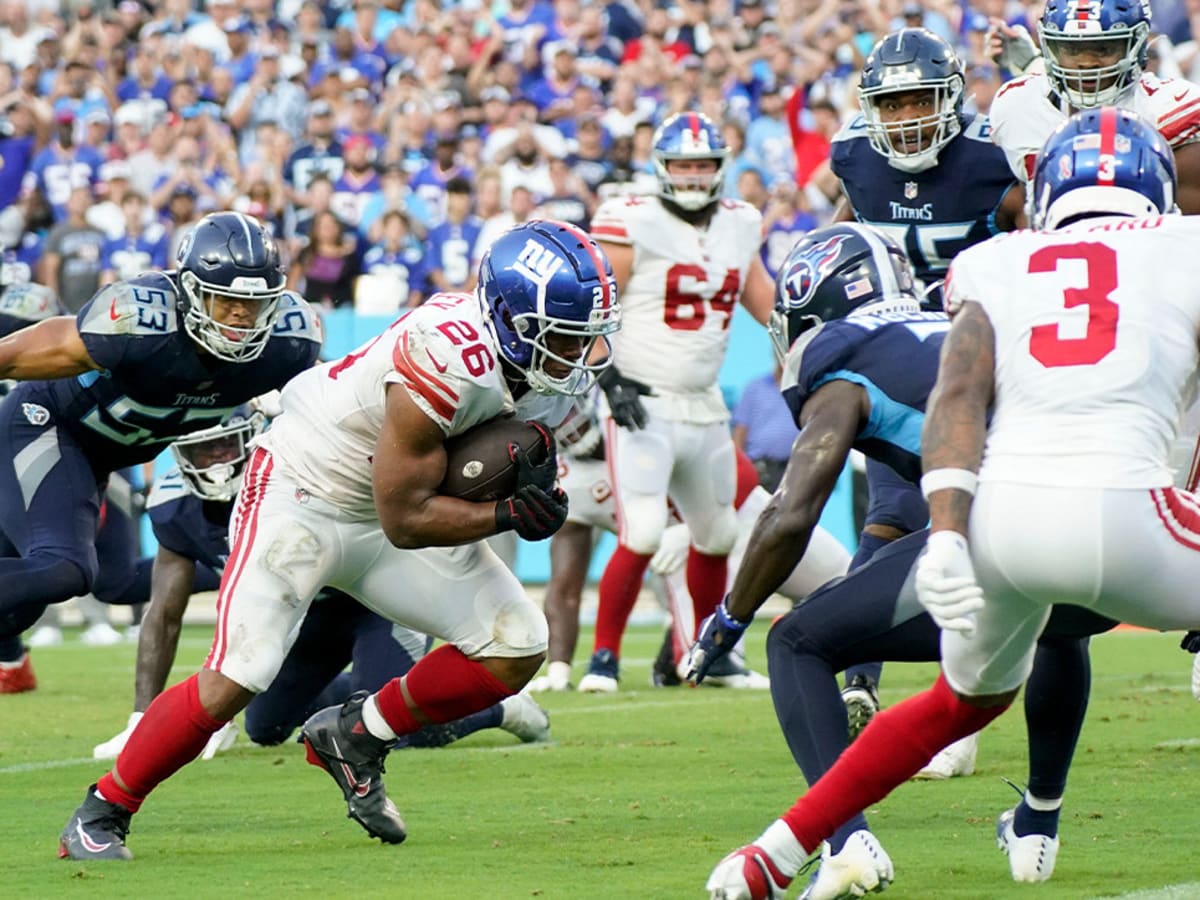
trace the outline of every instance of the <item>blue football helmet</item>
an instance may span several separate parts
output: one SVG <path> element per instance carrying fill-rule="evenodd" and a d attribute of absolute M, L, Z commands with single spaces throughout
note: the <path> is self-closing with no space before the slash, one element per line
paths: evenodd
<path fill-rule="evenodd" d="M 211 354 L 224 361 L 239 363 L 254 360 L 263 352 L 277 317 L 279 300 L 286 284 L 277 246 L 257 219 L 238 212 L 217 212 L 205 216 L 185 235 L 177 255 L 179 279 L 185 302 L 184 326 L 190 336 Z M 258 302 L 255 323 L 247 328 L 219 324 L 212 316 L 213 302 L 217 297 Z"/>
<path fill-rule="evenodd" d="M 728 159 L 728 150 L 718 128 L 707 115 L 697 112 L 681 112 L 671 116 L 660 125 L 653 137 L 652 159 L 659 186 L 659 196 L 688 211 L 698 211 L 717 201 L 721 196 Z M 671 175 L 666 165 L 672 160 L 700 160 L 709 159 L 716 162 L 715 173 L 700 175 Z"/>
<path fill-rule="evenodd" d="M 1047 141 L 1035 164 L 1032 190 L 1033 228 L 1052 230 L 1080 217 L 1100 215 L 1145 216 L 1175 212 L 1176 174 L 1173 152 L 1156 127 L 1133 112 L 1113 107 L 1081 110 L 1059 126 Z"/>
<path fill-rule="evenodd" d="M 776 280 L 775 305 L 767 326 L 777 358 L 782 362 L 797 337 L 815 326 L 856 313 L 879 312 L 916 312 L 920 309 L 911 265 L 903 250 L 893 239 L 874 227 L 857 223 L 841 223 L 810 231 L 797 242 L 780 268 Z"/>
<path fill-rule="evenodd" d="M 521 372 L 529 386 L 539 393 L 577 395 L 588 392 L 597 373 L 609 365 L 608 355 L 600 362 L 590 362 L 594 344 L 599 340 L 608 345 L 607 336 L 619 329 L 619 308 L 616 283 L 607 256 L 587 234 L 571 224 L 551 220 L 533 220 L 504 232 L 485 254 L 480 264 L 478 294 L 484 307 L 485 319 L 495 338 L 503 361 Z M 547 363 L 566 371 L 559 376 L 547 370 Z"/>
<path fill-rule="evenodd" d="M 193 493 L 206 500 L 225 502 L 234 499 L 240 487 L 249 451 L 249 443 L 265 429 L 266 419 L 261 413 L 250 411 L 248 407 L 240 407 L 226 423 L 192 433 L 173 442 L 169 447 L 184 481 Z"/>
<path fill-rule="evenodd" d="M 961 131 L 964 79 L 962 63 L 948 43 L 925 28 L 905 28 L 887 35 L 874 46 L 863 67 L 858 93 L 871 147 L 889 160 L 890 165 L 905 172 L 923 171 L 935 165 L 940 150 Z M 891 95 L 923 90 L 932 91 L 932 112 L 925 116 L 886 122 L 881 112 Z"/>
<path fill-rule="evenodd" d="M 1077 110 L 1114 104 L 1133 89 L 1146 65 L 1150 27 L 1150 0 L 1049 0 L 1038 27 L 1047 76 L 1055 91 Z"/>

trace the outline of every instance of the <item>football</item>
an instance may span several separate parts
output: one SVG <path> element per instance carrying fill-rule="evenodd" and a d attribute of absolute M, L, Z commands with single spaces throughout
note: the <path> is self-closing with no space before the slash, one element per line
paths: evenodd
<path fill-rule="evenodd" d="M 516 486 L 517 466 L 509 457 L 508 446 L 513 443 L 523 448 L 535 463 L 543 461 L 545 453 L 543 439 L 539 431 L 531 423 L 513 418 L 496 418 L 483 423 L 447 440 L 445 444 L 448 459 L 447 472 L 438 490 L 440 494 L 474 502 L 496 501 L 511 496 Z"/>

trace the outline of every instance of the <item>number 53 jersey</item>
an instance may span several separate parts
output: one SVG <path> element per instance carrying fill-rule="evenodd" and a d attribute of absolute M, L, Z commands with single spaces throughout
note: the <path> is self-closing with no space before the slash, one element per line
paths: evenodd
<path fill-rule="evenodd" d="M 720 200 L 706 228 L 695 227 L 667 211 L 656 196 L 632 196 L 611 199 L 600 206 L 592 220 L 591 233 L 597 241 L 631 246 L 634 252 L 631 276 L 621 290 L 622 328 L 612 339 L 614 365 L 627 376 L 652 386 L 657 392 L 680 393 L 716 391 L 717 376 L 727 350 L 731 319 L 751 264 L 763 241 L 760 212 L 742 201 Z"/>
<path fill-rule="evenodd" d="M 965 251 L 951 265 L 946 296 L 948 310 L 970 301 L 981 304 L 995 334 L 995 399 L 980 480 L 1069 487 L 1153 489 L 1173 484 L 1167 460 L 1181 411 L 1194 393 L 1200 330 L 1200 219 L 1180 215 L 1139 219 L 1109 217 L 1084 221 L 1053 232 L 1014 232 Z"/>

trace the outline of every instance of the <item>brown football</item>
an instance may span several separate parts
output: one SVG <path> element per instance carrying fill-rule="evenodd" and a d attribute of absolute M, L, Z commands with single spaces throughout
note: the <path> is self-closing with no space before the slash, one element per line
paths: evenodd
<path fill-rule="evenodd" d="M 447 440 L 445 444 L 448 459 L 447 472 L 438 490 L 439 494 L 476 502 L 495 501 L 511 496 L 516 488 L 517 466 L 509 457 L 508 446 L 515 443 L 528 453 L 532 462 L 541 462 L 544 458 L 544 444 L 541 434 L 531 423 L 513 418 L 496 418 L 483 423 Z"/>

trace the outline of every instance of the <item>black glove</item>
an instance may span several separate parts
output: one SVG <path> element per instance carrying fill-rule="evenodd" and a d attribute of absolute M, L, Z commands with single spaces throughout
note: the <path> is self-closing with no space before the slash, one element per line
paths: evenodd
<path fill-rule="evenodd" d="M 621 375 L 614 366 L 610 366 L 599 375 L 597 380 L 606 397 L 612 417 L 618 426 L 633 430 L 643 429 L 648 421 L 647 413 L 639 398 L 643 395 L 653 395 L 653 390 L 645 384 Z"/>
<path fill-rule="evenodd" d="M 497 502 L 495 509 L 495 518 L 498 532 L 513 530 L 524 540 L 539 541 L 551 537 L 566 521 L 568 510 L 568 496 L 561 488 L 555 487 L 545 490 L 534 483 L 520 486 L 512 497 Z"/>
<path fill-rule="evenodd" d="M 555 439 L 551 431 L 539 423 L 529 422 L 541 435 L 544 446 L 544 459 L 536 464 L 530 461 L 528 454 L 517 444 L 509 444 L 509 456 L 517 466 L 517 477 L 515 494 L 520 488 L 529 485 L 534 485 L 546 491 L 554 486 L 558 473 L 558 468 Z"/>
<path fill-rule="evenodd" d="M 1195 653 L 1200 652 L 1200 631 L 1193 630 L 1187 632 L 1181 641 L 1180 648 L 1190 653 Z"/>

